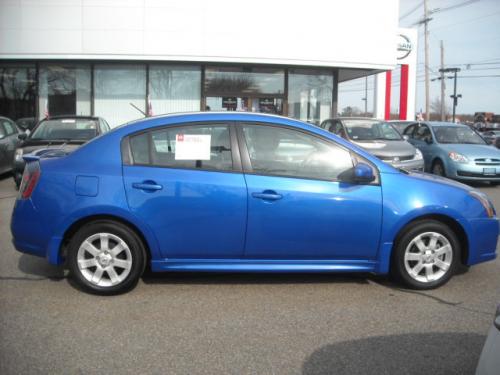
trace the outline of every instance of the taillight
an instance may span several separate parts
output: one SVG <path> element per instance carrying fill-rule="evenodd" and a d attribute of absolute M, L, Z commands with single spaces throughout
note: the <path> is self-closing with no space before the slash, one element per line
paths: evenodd
<path fill-rule="evenodd" d="M 22 179 L 19 191 L 19 197 L 22 199 L 26 199 L 30 198 L 36 186 L 41 174 L 39 161 L 34 161 L 36 162 L 31 162 L 27 163 L 24 170 Z"/>

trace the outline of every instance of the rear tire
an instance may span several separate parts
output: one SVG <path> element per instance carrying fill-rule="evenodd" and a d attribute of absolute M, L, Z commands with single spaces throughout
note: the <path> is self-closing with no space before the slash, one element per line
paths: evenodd
<path fill-rule="evenodd" d="M 74 234 L 69 243 L 68 250 L 68 267 L 75 282 L 85 290 L 95 294 L 110 295 L 123 293 L 133 288 L 137 283 L 144 271 L 146 263 L 146 253 L 142 242 L 135 232 L 127 226 L 121 223 L 109 220 L 98 220 L 84 225 Z"/>
<path fill-rule="evenodd" d="M 455 274 L 460 261 L 461 247 L 456 235 L 447 225 L 435 220 L 427 220 L 414 223 L 398 238 L 394 246 L 391 267 L 391 272 L 396 279 L 411 289 L 424 290 L 436 288 L 445 284 Z"/>

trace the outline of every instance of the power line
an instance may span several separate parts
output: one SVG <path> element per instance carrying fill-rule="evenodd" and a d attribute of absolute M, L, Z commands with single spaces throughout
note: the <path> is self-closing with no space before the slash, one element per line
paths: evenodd
<path fill-rule="evenodd" d="M 413 13 L 421 7 L 423 3 L 423 1 L 419 3 L 418 2 L 417 6 L 416 6 L 406 13 L 399 18 L 399 22 L 400 21 Z"/>

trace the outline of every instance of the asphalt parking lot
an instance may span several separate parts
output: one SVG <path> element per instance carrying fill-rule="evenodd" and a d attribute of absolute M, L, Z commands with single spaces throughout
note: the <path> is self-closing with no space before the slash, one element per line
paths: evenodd
<path fill-rule="evenodd" d="M 63 269 L 48 265 L 45 260 L 16 252 L 11 244 L 9 224 L 16 193 L 12 179 L 4 176 L 0 181 L 0 374 L 90 374 L 94 373 L 213 374 L 473 374 L 496 304 L 500 302 L 500 260 L 477 266 L 455 277 L 441 289 L 425 292 L 403 290 L 382 278 L 368 275 L 226 274 L 166 274 L 145 276 L 134 290 L 127 294 L 113 297 L 101 297 L 85 294 L 76 288 Z M 500 209 L 500 187 L 480 186 Z"/>

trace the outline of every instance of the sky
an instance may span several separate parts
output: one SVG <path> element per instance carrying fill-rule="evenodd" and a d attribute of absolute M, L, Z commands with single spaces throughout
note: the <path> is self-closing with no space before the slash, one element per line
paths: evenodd
<path fill-rule="evenodd" d="M 481 111 L 500 113 L 500 0 L 428 0 L 428 10 L 442 9 L 431 15 L 432 19 L 429 24 L 430 79 L 438 77 L 440 65 L 440 40 L 443 40 L 445 52 L 445 67 L 457 67 L 461 69 L 457 83 L 457 93 L 462 95 L 457 107 L 457 113 L 471 114 Z M 425 109 L 424 62 L 424 37 L 423 26 L 415 25 L 423 16 L 423 0 L 400 0 L 400 27 L 418 28 L 418 53 L 416 110 Z M 339 84 L 339 111 L 348 106 L 355 106 L 364 111 L 364 96 L 365 78 Z M 373 77 L 368 77 L 368 111 L 373 111 Z M 430 101 L 440 96 L 440 81 L 430 82 Z M 453 93 L 453 80 L 449 79 L 446 82 L 446 104 L 451 110 L 452 100 L 449 96 Z M 393 82 L 399 82 L 399 71 L 394 71 Z M 444 9 L 464 3 L 469 3 L 450 10 Z M 397 96 L 398 86 L 393 91 L 393 97 Z M 392 107 L 397 106 L 393 99 Z M 476 77 L 478 76 L 494 76 L 492 77 Z"/>

